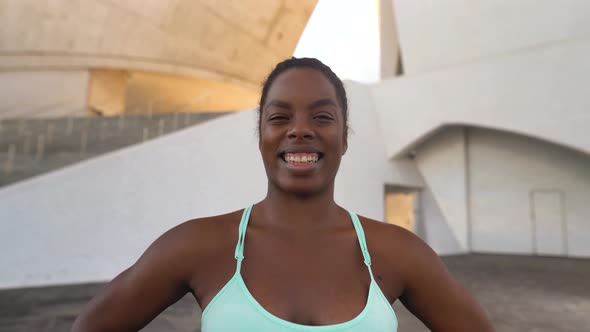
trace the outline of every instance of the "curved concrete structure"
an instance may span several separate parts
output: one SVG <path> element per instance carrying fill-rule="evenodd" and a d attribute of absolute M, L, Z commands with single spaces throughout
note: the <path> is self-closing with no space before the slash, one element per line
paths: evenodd
<path fill-rule="evenodd" d="M 102 70 L 102 75 L 86 88 L 75 93 L 82 94 L 85 90 L 89 91 L 89 108 L 106 115 L 125 112 L 125 87 L 135 81 L 128 82 L 123 74 L 103 71 L 142 72 L 170 76 L 197 79 L 191 87 L 197 95 L 215 97 L 222 91 L 230 90 L 222 100 L 228 100 L 227 104 L 217 105 L 216 110 L 235 110 L 255 106 L 260 85 L 271 68 L 279 61 L 291 56 L 317 0 L 288 1 L 262 0 L 228 1 L 198 0 L 150 1 L 127 0 L 123 1 L 100 0 L 96 1 L 42 1 L 28 0 L 18 1 L 0 0 L 0 74 L 4 71 L 28 73 L 47 70 L 70 71 Z M 24 115 L 35 115 L 34 108 L 17 101 Z M 195 106 L 191 101 L 194 97 L 182 101 L 197 110 L 207 110 L 208 104 Z M 64 78 L 57 74 L 53 80 L 58 84 L 64 84 Z M 170 86 L 165 93 L 168 97 L 175 88 Z M 138 90 L 146 83 L 141 81 L 134 89 Z M 166 108 L 170 110 L 177 105 L 173 104 Z M 71 98 L 65 94 L 63 100 Z M 93 97 L 95 90 L 99 97 Z M 3 112 L 0 104 L 0 118 Z M 182 94 L 175 97 L 182 99 Z"/>
<path fill-rule="evenodd" d="M 293 1 L 251 0 L 234 2 L 205 0 L 141 1 L 128 0 L 122 1 L 100 0 L 96 1 L 64 0 L 39 2 L 34 0 L 13 1 L 0 0 L 0 69 L 10 70 L 58 68 L 96 68 L 146 71 L 238 82 L 248 86 L 257 87 L 272 66 L 278 61 L 290 56 L 295 48 L 297 41 L 315 5 L 316 0 Z"/>
<path fill-rule="evenodd" d="M 372 89 L 376 107 L 382 119 L 381 124 L 389 157 L 400 157 L 409 152 L 441 128 L 450 125 L 463 125 L 503 130 L 542 139 L 590 154 L 590 141 L 587 137 L 590 115 L 588 111 L 587 88 L 590 84 L 590 38 L 544 48 L 487 60 L 483 62 L 417 75 L 388 80 L 375 84 Z"/>

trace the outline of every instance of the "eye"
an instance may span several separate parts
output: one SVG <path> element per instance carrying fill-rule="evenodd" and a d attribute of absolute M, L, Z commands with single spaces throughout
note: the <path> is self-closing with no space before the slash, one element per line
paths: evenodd
<path fill-rule="evenodd" d="M 319 113 L 315 115 L 314 118 L 317 119 L 324 121 L 327 121 L 334 120 L 334 118 L 331 114 L 327 113 Z"/>
<path fill-rule="evenodd" d="M 285 115 L 281 114 L 273 114 L 275 115 L 271 115 L 268 119 L 268 121 L 281 121 L 290 119 Z"/>

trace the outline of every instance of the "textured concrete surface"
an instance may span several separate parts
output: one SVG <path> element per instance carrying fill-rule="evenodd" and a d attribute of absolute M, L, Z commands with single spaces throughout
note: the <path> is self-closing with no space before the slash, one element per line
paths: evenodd
<path fill-rule="evenodd" d="M 443 258 L 446 264 L 458 280 L 474 294 L 492 318 L 497 331 L 502 332 L 530 331 L 541 332 L 557 331 L 570 332 L 587 332 L 590 322 L 590 260 L 557 258 L 489 255 L 468 255 Z M 0 291 L 0 332 L 49 331 L 60 332 L 68 330 L 82 306 L 104 285 L 94 284 Z M 192 297 L 188 296 L 169 308 L 146 327 L 143 331 L 153 332 L 168 331 L 199 331 L 199 321 L 200 311 Z M 410 332 L 429 331 L 397 302 L 394 307 L 398 315 L 400 332 Z"/>
<path fill-rule="evenodd" d="M 0 0 L 0 106 L 0 118 L 55 115 L 62 114 L 65 105 L 71 114 L 87 114 L 87 107 L 105 115 L 122 114 L 124 105 L 128 110 L 164 107 L 181 111 L 216 111 L 244 109 L 256 106 L 260 93 L 260 84 L 276 63 L 291 57 L 318 0 L 244 0 L 236 1 L 190 0 L 146 1 L 139 0 L 51 1 L 22 0 L 18 1 Z M 66 83 L 66 90 L 48 86 L 52 93 L 42 89 L 48 77 L 53 81 Z M 76 86 L 70 78 L 72 69 L 90 77 Z"/>
<path fill-rule="evenodd" d="M 33 0 L 12 1 L 0 0 L 0 29 L 2 35 L 0 68 L 9 70 L 28 68 L 120 68 L 124 69 L 241 82 L 258 90 L 259 83 L 264 79 L 270 67 L 280 60 L 290 57 L 305 26 L 318 0 L 291 1 L 261 0 L 227 1 L 199 0 L 146 1 L 130 0 L 113 2 L 109 0 L 85 1 L 66 1 L 40 2 Z"/>
<path fill-rule="evenodd" d="M 523 256 L 482 255 L 444 257 L 445 263 L 453 274 L 478 300 L 489 314 L 498 332 L 515 332 L 519 331 L 542 332 L 580 332 L 589 331 L 590 319 L 590 260 Z M 400 332 L 410 332 L 429 331 L 397 302 L 394 307 L 399 316 Z"/>

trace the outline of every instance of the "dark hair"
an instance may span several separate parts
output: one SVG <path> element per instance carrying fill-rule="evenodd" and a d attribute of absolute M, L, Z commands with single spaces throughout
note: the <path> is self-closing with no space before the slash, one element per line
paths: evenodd
<path fill-rule="evenodd" d="M 260 135 L 260 127 L 261 123 L 262 109 L 266 100 L 268 92 L 272 84 L 277 77 L 284 72 L 290 69 L 297 68 L 308 68 L 316 70 L 320 72 L 326 76 L 333 86 L 335 90 L 338 103 L 340 104 L 344 121 L 344 125 L 345 135 L 348 131 L 348 106 L 346 92 L 342 82 L 338 76 L 332 71 L 330 67 L 326 65 L 316 58 L 297 58 L 293 57 L 277 64 L 276 66 L 268 76 L 263 85 L 258 111 L 258 132 Z"/>

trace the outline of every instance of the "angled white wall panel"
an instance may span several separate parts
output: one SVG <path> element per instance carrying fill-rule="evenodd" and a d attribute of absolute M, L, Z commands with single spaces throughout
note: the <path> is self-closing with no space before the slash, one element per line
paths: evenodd
<path fill-rule="evenodd" d="M 127 148 L 4 188 L 0 192 L 0 217 L 3 229 L 0 233 L 0 251 L 13 253 L 0 256 L 1 271 L 0 288 L 109 280 L 135 261 L 153 240 L 168 229 L 188 219 L 235 210 L 262 198 L 266 188 L 266 181 L 258 150 L 254 128 L 256 123 L 254 112 L 244 112 L 211 121 L 143 144 Z"/>
<path fill-rule="evenodd" d="M 445 254 L 469 252 L 468 235 L 467 195 L 465 148 L 465 140 L 463 128 L 448 128 L 431 139 L 417 149 L 415 160 L 418 168 L 428 189 L 425 198 L 426 206 L 429 210 L 428 215 L 436 217 L 432 219 L 425 218 L 424 223 L 427 233 L 429 228 L 444 230 L 446 231 L 438 233 L 431 231 L 427 239 L 428 243 L 437 244 L 436 252 Z M 437 206 L 443 218 L 436 218 Z M 446 223 L 446 227 L 441 226 Z"/>
<path fill-rule="evenodd" d="M 421 227 L 419 235 L 438 255 L 452 255 L 465 253 L 465 249 L 460 244 L 454 232 L 441 209 L 430 188 L 426 187 L 420 192 L 421 216 Z"/>
<path fill-rule="evenodd" d="M 394 3 L 405 73 L 410 75 L 427 72 L 450 66 L 459 65 L 470 62 L 474 62 L 500 55 L 588 36 L 590 29 L 590 2 L 583 0 L 481 0 L 477 1 L 463 0 L 392 0 Z"/>
<path fill-rule="evenodd" d="M 439 128 L 449 124 L 456 124 L 500 129 L 539 138 L 590 154 L 590 139 L 588 132 L 590 117 L 588 110 L 588 88 L 590 81 L 590 39 L 503 57 L 496 58 L 488 62 L 467 65 L 427 74 L 388 80 L 372 85 L 373 95 L 389 157 L 398 157 L 410 150 Z"/>

